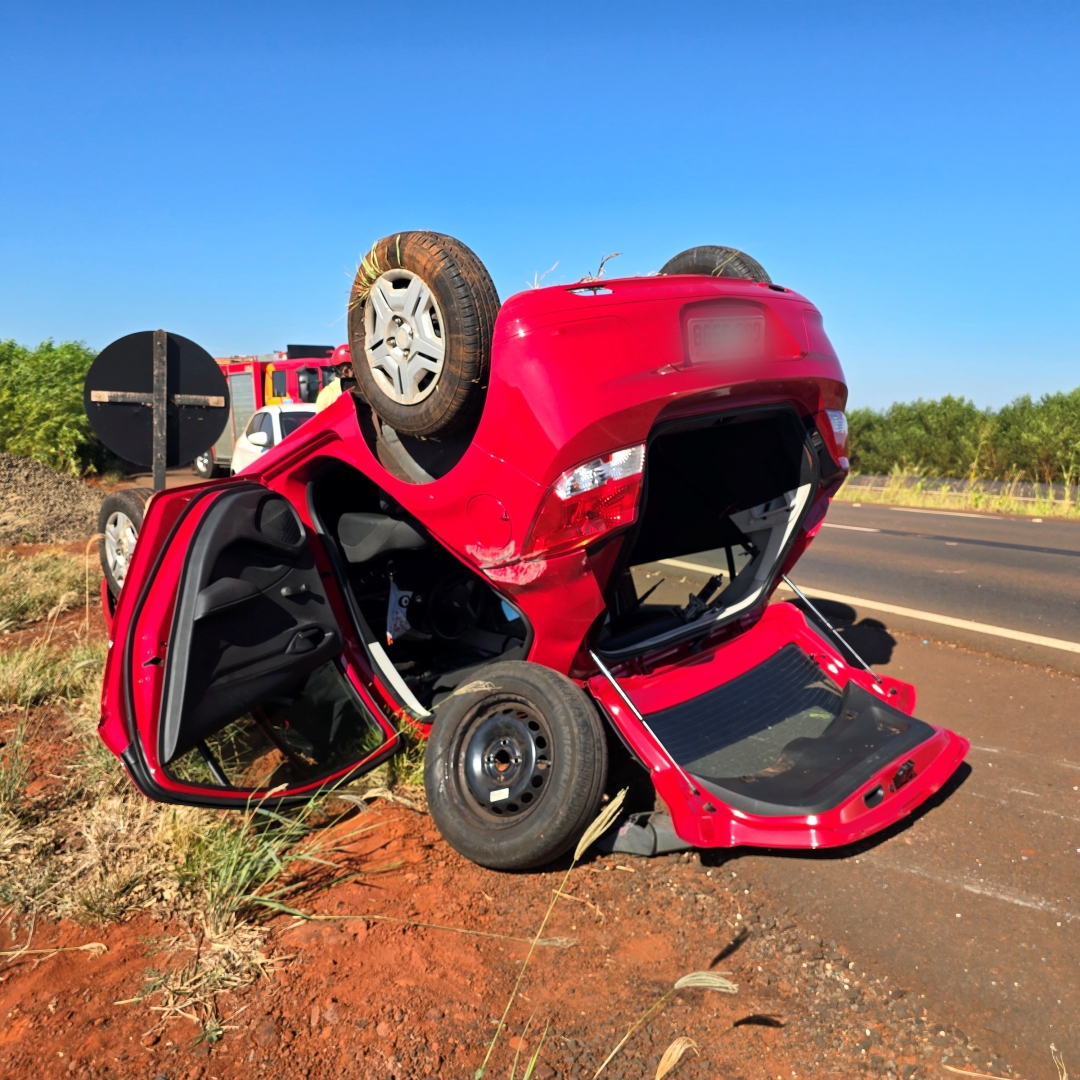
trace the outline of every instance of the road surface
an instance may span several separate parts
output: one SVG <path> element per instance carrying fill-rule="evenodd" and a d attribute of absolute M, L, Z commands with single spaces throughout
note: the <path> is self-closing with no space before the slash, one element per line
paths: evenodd
<path fill-rule="evenodd" d="M 1080 650 L 1034 644 L 1016 635 L 1080 643 L 1080 524 L 907 512 L 900 509 L 834 504 L 816 542 L 791 576 L 812 598 L 822 592 L 848 599 L 818 604 L 844 627 L 843 633 L 879 670 L 917 684 L 919 717 L 955 730 L 972 740 L 972 751 L 950 788 L 906 822 L 869 844 L 828 853 L 800 854 L 739 850 L 720 859 L 755 887 L 765 887 L 867 967 L 921 996 L 935 1017 L 948 1016 L 980 1050 L 972 1058 L 986 1072 L 991 1050 L 1027 1078 L 1055 1076 L 1048 1049 L 1052 1041 L 1075 1070 L 1080 1068 Z M 651 583 L 666 578 L 656 599 L 673 602 L 703 584 L 709 573 L 687 568 L 687 560 L 642 568 Z M 1003 636 L 926 621 L 919 612 L 1013 632 Z M 932 1059 L 925 1075 L 949 1075 Z M 706 556 L 698 564 L 723 568 L 723 560 Z"/>

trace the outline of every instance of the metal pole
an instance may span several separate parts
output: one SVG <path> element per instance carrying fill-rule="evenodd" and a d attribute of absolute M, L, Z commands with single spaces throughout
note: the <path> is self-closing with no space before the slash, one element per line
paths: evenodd
<path fill-rule="evenodd" d="M 153 487 L 154 491 L 164 490 L 166 482 L 167 437 L 167 333 L 160 329 L 153 332 L 153 392 L 152 415 L 152 453 Z"/>
<path fill-rule="evenodd" d="M 623 689 L 610 671 L 603 663 L 593 650 L 589 650 L 589 654 L 598 668 L 601 674 L 636 718 L 643 726 L 663 752 L 675 769 L 685 781 L 694 795 L 700 795 L 699 788 L 666 748 L 628 695 Z"/>
<path fill-rule="evenodd" d="M 814 605 L 809 599 L 786 575 L 782 575 L 782 579 L 801 601 L 802 600 L 821 624 L 830 631 L 835 640 L 841 644 L 876 681 L 880 685 L 881 679 L 873 669 L 860 655 L 839 633 Z"/>

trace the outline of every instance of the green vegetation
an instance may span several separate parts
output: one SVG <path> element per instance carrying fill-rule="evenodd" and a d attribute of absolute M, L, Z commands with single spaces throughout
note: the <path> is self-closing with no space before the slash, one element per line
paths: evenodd
<path fill-rule="evenodd" d="M 66 342 L 56 345 L 49 339 L 32 350 L 11 340 L 0 341 L 0 452 L 36 459 L 59 471 L 77 476 L 89 471 L 101 471 L 111 459 L 92 431 L 83 409 L 83 381 L 96 353 L 82 342 Z"/>
<path fill-rule="evenodd" d="M 896 473 L 929 477 L 1076 484 L 1080 479 L 1080 388 L 1072 391 L 1049 394 L 1034 402 L 1027 394 L 998 410 L 981 409 L 966 399 L 947 396 L 937 400 L 895 403 L 885 410 L 855 409 L 848 412 L 852 469 L 858 473 L 879 475 Z"/>

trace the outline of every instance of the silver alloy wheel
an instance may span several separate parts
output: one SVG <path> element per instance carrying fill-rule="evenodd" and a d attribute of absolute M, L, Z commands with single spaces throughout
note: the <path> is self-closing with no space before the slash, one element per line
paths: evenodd
<path fill-rule="evenodd" d="M 109 516 L 104 531 L 106 561 L 117 586 L 122 587 L 138 535 L 135 525 L 127 515 L 121 511 L 116 511 Z"/>
<path fill-rule="evenodd" d="M 435 389 L 443 371 L 445 351 L 443 318 L 430 286 L 419 276 L 405 269 L 392 269 L 380 275 L 372 286 L 365 305 L 365 352 L 370 369 L 379 388 L 390 400 L 403 405 L 415 405 L 427 398 Z"/>

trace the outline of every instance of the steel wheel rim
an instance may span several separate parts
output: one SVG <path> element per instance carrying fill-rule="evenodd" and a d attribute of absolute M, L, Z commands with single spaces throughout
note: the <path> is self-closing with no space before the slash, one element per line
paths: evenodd
<path fill-rule="evenodd" d="M 134 524 L 128 516 L 121 511 L 115 511 L 107 518 L 104 533 L 106 560 L 109 569 L 117 585 L 122 587 L 137 539 L 137 531 Z"/>
<path fill-rule="evenodd" d="M 365 354 L 373 378 L 384 395 L 397 404 L 417 405 L 433 393 L 443 373 L 445 353 L 445 323 L 431 287 L 419 276 L 405 269 L 393 269 L 381 274 L 372 285 L 365 304 Z"/>
<path fill-rule="evenodd" d="M 456 772 L 461 793 L 486 821 L 508 824 L 534 811 L 551 785 L 551 771 L 554 764 L 552 740 L 548 725 L 534 708 L 520 701 L 505 701 L 487 707 L 477 714 L 460 744 Z"/>
<path fill-rule="evenodd" d="M 196 466 L 199 471 L 205 472 L 209 470 L 211 464 L 210 453 L 207 451 L 197 456 L 195 460 Z"/>

